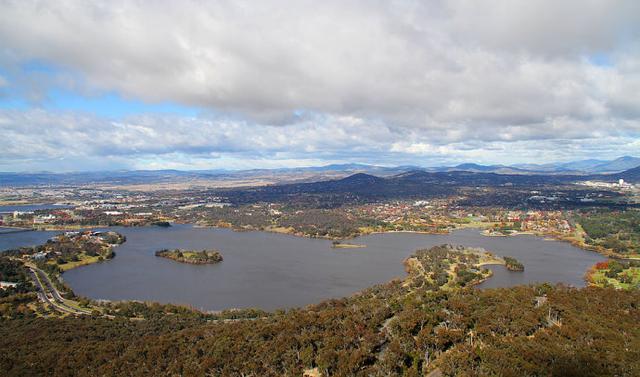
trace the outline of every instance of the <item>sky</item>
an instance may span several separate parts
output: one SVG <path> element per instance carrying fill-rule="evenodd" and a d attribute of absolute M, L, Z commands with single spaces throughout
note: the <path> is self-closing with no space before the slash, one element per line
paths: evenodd
<path fill-rule="evenodd" d="M 545 163 L 593 158 L 611 159 L 624 155 L 640 155 L 640 1 L 552 0 L 348 1 L 273 1 L 164 1 L 70 1 L 0 0 L 0 171 L 68 171 L 138 169 L 235 169 L 313 166 L 335 163 L 432 166 L 470 162 L 486 164 Z"/>

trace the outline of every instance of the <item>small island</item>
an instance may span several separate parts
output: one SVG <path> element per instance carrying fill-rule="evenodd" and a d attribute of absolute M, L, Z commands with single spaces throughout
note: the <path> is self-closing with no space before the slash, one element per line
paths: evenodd
<path fill-rule="evenodd" d="M 504 259 L 506 268 L 511 271 L 515 271 L 520 272 L 524 271 L 524 265 L 516 259 L 512 257 L 506 256 L 502 259 Z"/>
<path fill-rule="evenodd" d="M 367 246 L 363 244 L 357 244 L 347 243 L 341 242 L 343 241 L 334 240 L 331 245 L 332 248 L 364 248 Z"/>
<path fill-rule="evenodd" d="M 155 256 L 170 259 L 178 262 L 192 264 L 213 264 L 221 262 L 223 259 L 221 253 L 215 250 L 209 250 L 195 251 L 176 249 L 172 250 L 164 249 L 155 252 Z"/>

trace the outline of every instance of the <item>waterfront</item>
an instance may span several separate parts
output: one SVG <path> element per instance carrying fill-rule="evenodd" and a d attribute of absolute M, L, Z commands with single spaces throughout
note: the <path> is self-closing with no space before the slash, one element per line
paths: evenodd
<path fill-rule="evenodd" d="M 359 237 L 349 242 L 366 245 L 365 248 L 343 249 L 331 249 L 331 241 L 264 232 L 237 232 L 227 229 L 193 227 L 189 225 L 176 225 L 169 228 L 151 227 L 127 228 L 118 227 L 110 228 L 125 235 L 128 241 L 116 248 L 116 257 L 112 260 L 71 270 L 62 276 L 77 294 L 97 299 L 120 300 L 143 300 L 184 304 L 207 310 L 254 307 L 268 309 L 301 306 L 331 298 L 347 296 L 370 286 L 405 276 L 402 261 L 417 249 L 445 243 L 484 248 L 501 256 L 513 256 L 525 265 L 525 272 L 509 272 L 502 266 L 490 266 L 495 275 L 479 287 L 503 287 L 542 281 L 559 282 L 576 286 L 584 286 L 583 276 L 587 268 L 605 258 L 598 254 L 582 250 L 564 242 L 548 241 L 538 237 L 525 235 L 513 237 L 488 237 L 481 235 L 477 229 L 465 229 L 442 235 L 434 235 L 411 233 L 385 233 Z M 163 248 L 206 249 L 215 248 L 223 254 L 224 262 L 214 265 L 188 265 L 153 256 L 154 252 Z M 16 245 L 15 236 L 35 242 L 27 237 L 36 235 L 45 240 L 56 232 L 27 232 L 0 236 L 0 249 L 5 249 L 7 244 Z"/>
<path fill-rule="evenodd" d="M 26 246 L 34 246 L 39 245 L 47 241 L 51 237 L 61 232 L 45 231 L 20 231 L 16 232 L 16 228 L 0 227 L 0 251 Z"/>
<path fill-rule="evenodd" d="M 20 204 L 18 205 L 0 205 L 0 213 L 8 213 L 16 211 L 19 212 L 32 212 L 37 210 L 56 209 L 60 209 L 73 208 L 69 205 L 59 204 Z"/>

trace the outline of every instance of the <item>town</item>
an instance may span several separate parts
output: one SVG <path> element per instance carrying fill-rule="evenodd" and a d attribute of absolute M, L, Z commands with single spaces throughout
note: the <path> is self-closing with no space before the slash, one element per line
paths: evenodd
<path fill-rule="evenodd" d="M 412 195 L 408 198 L 368 199 L 348 198 L 337 200 L 334 194 L 316 195 L 314 201 L 308 201 L 313 197 L 302 193 L 282 200 L 265 195 L 248 197 L 246 193 L 254 193 L 249 189 L 202 189 L 134 191 L 77 187 L 55 187 L 3 188 L 0 194 L 0 203 L 30 203 L 29 210 L 15 209 L 0 213 L 0 225 L 15 230 L 62 230 L 122 226 L 168 225 L 172 223 L 194 224 L 200 226 L 228 227 L 238 230 L 260 230 L 294 234 L 299 236 L 338 239 L 346 239 L 365 234 L 396 231 L 408 231 L 438 234 L 461 228 L 483 228 L 488 236 L 501 236 L 527 233 L 564 240 L 580 246 L 615 255 L 638 253 L 638 245 L 630 238 L 588 236 L 584 231 L 585 214 L 629 210 L 632 215 L 638 212 L 640 193 L 638 185 L 624 182 L 612 183 L 588 181 L 572 185 L 550 184 L 527 190 L 519 187 L 491 186 L 471 188 L 464 186 L 453 187 L 450 193 L 428 193 Z M 54 203 L 45 206 L 38 203 Z"/>

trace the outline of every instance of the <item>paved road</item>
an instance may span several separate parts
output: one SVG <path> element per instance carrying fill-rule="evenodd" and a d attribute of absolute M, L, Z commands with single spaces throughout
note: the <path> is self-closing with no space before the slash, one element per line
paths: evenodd
<path fill-rule="evenodd" d="M 90 315 L 93 313 L 90 310 L 73 307 L 67 304 L 66 302 L 55 287 L 46 273 L 40 269 L 30 264 L 26 264 L 32 279 L 36 285 L 38 290 L 37 294 L 40 301 L 50 304 L 55 309 L 66 314 L 79 315 Z M 260 318 L 239 318 L 235 319 L 224 319 L 210 320 L 209 323 L 231 323 L 233 322 L 262 319 Z M 112 319 L 112 318 L 116 318 L 112 315 L 104 315 L 104 317 Z"/>
<path fill-rule="evenodd" d="M 31 277 L 38 289 L 38 296 L 40 300 L 51 305 L 55 309 L 64 313 L 76 315 L 90 315 L 92 311 L 76 308 L 68 305 L 50 280 L 46 273 L 34 266 L 28 265 Z"/>

